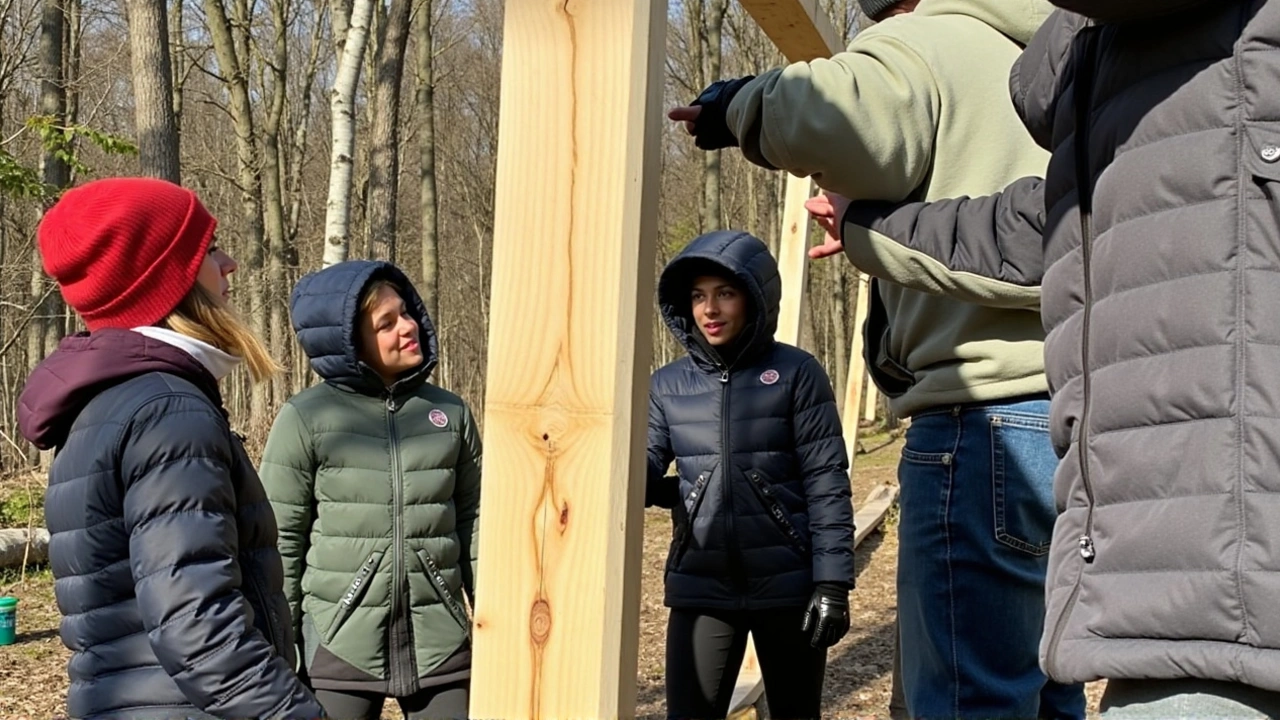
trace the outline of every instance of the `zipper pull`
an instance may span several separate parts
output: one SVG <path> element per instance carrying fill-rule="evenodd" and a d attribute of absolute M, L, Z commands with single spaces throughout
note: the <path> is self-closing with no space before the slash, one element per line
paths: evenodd
<path fill-rule="evenodd" d="M 1079 553 L 1086 563 L 1092 563 L 1096 556 L 1096 552 L 1092 538 L 1088 535 L 1083 535 L 1078 539 Z"/>
<path fill-rule="evenodd" d="M 397 409 L 397 405 L 393 396 L 388 396 L 386 400 L 386 406 L 389 412 L 395 413 Z"/>
<path fill-rule="evenodd" d="M 729 383 L 729 372 L 726 370 L 721 373 L 720 382 L 723 383 Z"/>

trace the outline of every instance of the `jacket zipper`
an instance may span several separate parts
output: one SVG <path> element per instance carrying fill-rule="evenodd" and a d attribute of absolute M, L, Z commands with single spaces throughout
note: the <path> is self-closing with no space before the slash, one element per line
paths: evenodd
<path fill-rule="evenodd" d="M 807 547 L 798 531 L 788 517 L 786 512 L 781 503 L 774 494 L 774 490 L 757 471 L 750 471 L 748 476 L 752 486 L 779 528 L 797 548 L 803 552 L 808 552 Z"/>
<path fill-rule="evenodd" d="M 405 578 L 404 556 L 403 507 L 403 492 L 395 415 L 397 408 L 394 395 L 390 394 L 386 397 L 387 421 L 391 466 L 391 475 L 393 495 L 393 536 L 392 540 L 393 556 L 390 608 L 391 652 L 388 683 L 392 695 L 399 696 L 411 694 L 413 677 L 405 666 L 405 659 L 400 651 L 404 644 L 404 626 L 400 607 Z"/>
<path fill-rule="evenodd" d="M 380 562 L 383 556 L 383 552 L 375 551 L 370 554 L 357 571 L 348 587 L 339 600 L 340 610 L 331 625 L 326 638 L 326 644 L 331 644 L 340 629 L 365 593 L 368 587 L 368 580 Z"/>
<path fill-rule="evenodd" d="M 1089 140 L 1090 110 L 1096 61 L 1093 50 L 1098 29 L 1091 27 L 1082 30 L 1080 35 L 1073 100 L 1075 115 L 1075 170 L 1081 229 L 1081 248 L 1084 279 L 1084 298 L 1081 353 L 1083 398 L 1077 446 L 1077 453 L 1087 504 L 1085 530 L 1077 542 L 1079 555 L 1086 564 L 1094 562 L 1096 555 L 1092 534 L 1095 501 L 1089 470 L 1088 444 L 1091 403 L 1090 342 L 1090 326 L 1092 307 L 1091 256 L 1093 238 L 1092 217 L 1093 182 L 1089 162 Z M 1075 606 L 1081 587 L 1083 573 L 1081 569 L 1051 635 L 1045 658 L 1046 672 L 1052 678 L 1055 674 L 1058 647 Z"/>
<path fill-rule="evenodd" d="M 722 398 L 721 409 L 722 417 L 721 484 L 722 503 L 725 509 L 726 539 L 728 553 L 730 581 L 740 591 L 745 591 L 746 585 L 735 528 L 735 511 L 732 492 L 733 474 L 730 446 L 730 378 L 731 368 L 727 368 L 722 371 L 720 379 L 722 387 Z M 740 597 L 739 604 L 744 606 L 745 600 Z"/>
<path fill-rule="evenodd" d="M 437 593 L 441 601 L 466 634 L 468 641 L 472 639 L 471 624 L 464 609 L 458 603 L 456 599 L 448 589 L 445 580 L 438 567 L 425 549 L 420 549 L 417 553 L 419 558 L 422 563 L 428 579 Z"/>

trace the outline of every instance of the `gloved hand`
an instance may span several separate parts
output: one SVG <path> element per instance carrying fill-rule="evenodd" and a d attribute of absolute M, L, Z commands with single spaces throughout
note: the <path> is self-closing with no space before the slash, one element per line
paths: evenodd
<path fill-rule="evenodd" d="M 850 621 L 848 597 L 849 589 L 836 583 L 818 583 L 804 615 L 803 632 L 811 636 L 810 645 L 816 648 L 828 648 L 837 643 L 850 630 Z"/>
<path fill-rule="evenodd" d="M 738 146 L 738 140 L 728 129 L 725 116 L 728 107 L 735 94 L 755 76 L 746 76 L 737 79 L 721 80 L 711 84 L 687 107 L 674 109 L 670 115 L 671 119 L 685 121 L 695 139 L 695 146 L 703 150 L 713 150 Z"/>
<path fill-rule="evenodd" d="M 648 480 L 646 484 L 645 501 L 645 507 L 657 506 L 668 509 L 674 508 L 681 500 L 678 477 L 672 476 L 668 476 Z"/>

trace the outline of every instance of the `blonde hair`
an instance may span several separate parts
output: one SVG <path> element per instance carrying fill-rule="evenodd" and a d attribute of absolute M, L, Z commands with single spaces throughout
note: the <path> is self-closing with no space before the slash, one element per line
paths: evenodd
<path fill-rule="evenodd" d="M 203 286 L 196 284 L 161 323 L 174 331 L 212 345 L 223 351 L 241 358 L 245 361 L 252 380 L 256 383 L 266 380 L 283 369 L 270 355 L 260 338 L 229 308 L 222 304 Z"/>
<path fill-rule="evenodd" d="M 362 313 L 367 314 L 371 313 L 376 305 L 378 292 L 384 288 L 390 288 L 399 296 L 404 299 L 403 292 L 401 288 L 393 281 L 384 278 L 375 280 L 368 285 L 365 289 L 361 301 L 361 309 Z"/>

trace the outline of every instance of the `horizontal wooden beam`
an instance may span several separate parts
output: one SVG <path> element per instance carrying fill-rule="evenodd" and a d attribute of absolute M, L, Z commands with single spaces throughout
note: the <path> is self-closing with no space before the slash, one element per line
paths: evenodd
<path fill-rule="evenodd" d="M 751 16 L 789 62 L 805 62 L 820 58 L 827 58 L 843 49 L 843 42 L 827 15 L 820 7 L 817 0 L 739 0 L 740 4 Z"/>

